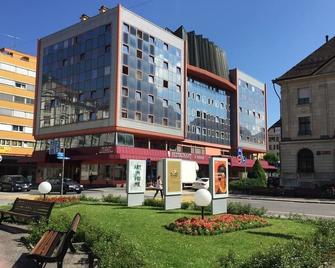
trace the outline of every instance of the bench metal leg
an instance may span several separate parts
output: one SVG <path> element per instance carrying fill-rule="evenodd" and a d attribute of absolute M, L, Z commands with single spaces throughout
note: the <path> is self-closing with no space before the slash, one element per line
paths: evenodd
<path fill-rule="evenodd" d="M 57 264 L 57 268 L 63 268 L 63 261 L 58 261 Z"/>
<path fill-rule="evenodd" d="M 71 252 L 72 253 L 76 253 L 76 250 L 73 245 L 71 241 L 69 243 L 69 248 Z"/>

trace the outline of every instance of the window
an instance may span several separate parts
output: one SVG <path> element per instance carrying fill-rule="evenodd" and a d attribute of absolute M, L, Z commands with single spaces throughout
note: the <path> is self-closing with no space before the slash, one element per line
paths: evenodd
<path fill-rule="evenodd" d="M 163 99 L 163 107 L 166 107 L 167 109 L 168 105 L 168 100 L 167 99 Z"/>
<path fill-rule="evenodd" d="M 105 32 L 110 32 L 111 30 L 111 24 L 106 24 L 105 27 Z"/>
<path fill-rule="evenodd" d="M 128 92 L 129 94 L 128 89 L 129 88 L 124 87 L 122 87 L 122 96 L 127 97 L 128 97 Z"/>
<path fill-rule="evenodd" d="M 23 126 L 13 125 L 12 126 L 12 130 L 15 131 L 23 132 L 23 128 L 24 130 Z"/>
<path fill-rule="evenodd" d="M 180 67 L 176 67 L 177 73 L 177 74 L 181 74 L 181 68 Z"/>
<path fill-rule="evenodd" d="M 137 30 L 137 37 L 141 39 L 143 38 L 143 32 L 139 30 Z"/>
<path fill-rule="evenodd" d="M 168 70 L 168 62 L 166 61 L 164 61 L 163 64 L 164 69 Z"/>
<path fill-rule="evenodd" d="M 123 65 L 122 72 L 124 74 L 128 75 L 128 66 Z"/>
<path fill-rule="evenodd" d="M 98 91 L 94 90 L 93 91 L 92 90 L 90 94 L 91 98 L 93 98 L 93 99 L 97 97 L 97 92 Z"/>
<path fill-rule="evenodd" d="M 67 66 L 68 62 L 67 59 L 63 59 L 62 64 L 62 66 Z"/>
<path fill-rule="evenodd" d="M 126 109 L 122 109 L 122 113 L 121 114 L 122 118 L 128 118 L 127 110 Z"/>
<path fill-rule="evenodd" d="M 181 86 L 179 85 L 177 85 L 177 91 L 180 92 L 181 92 Z M 188 91 L 188 93 L 189 93 L 189 92 Z"/>
<path fill-rule="evenodd" d="M 162 121 L 164 126 L 168 126 L 168 119 L 167 118 L 163 118 L 163 120 Z"/>
<path fill-rule="evenodd" d="M 303 136 L 304 135 L 311 135 L 311 130 L 310 117 L 300 117 L 298 118 L 299 122 L 299 132 L 298 134 Z"/>
<path fill-rule="evenodd" d="M 123 45 L 123 53 L 129 54 L 129 46 L 124 44 Z"/>
<path fill-rule="evenodd" d="M 138 101 L 142 100 L 141 99 L 141 92 L 137 91 L 136 91 L 135 95 L 135 99 Z"/>
<path fill-rule="evenodd" d="M 166 43 L 163 44 L 163 49 L 167 51 L 168 49 L 168 44 Z"/>
<path fill-rule="evenodd" d="M 26 84 L 18 82 L 15 82 L 15 87 L 25 89 L 26 88 Z"/>
<path fill-rule="evenodd" d="M 200 94 L 197 94 L 196 96 L 196 100 L 199 101 L 201 101 L 201 97 Z"/>
<path fill-rule="evenodd" d="M 80 55 L 80 59 L 81 61 L 85 60 L 85 53 L 81 53 Z"/>
<path fill-rule="evenodd" d="M 140 121 L 141 119 L 141 113 L 140 112 L 136 112 L 135 115 L 135 119 Z"/>
<path fill-rule="evenodd" d="M 18 96 L 14 96 L 14 102 L 21 103 L 25 103 L 25 98 L 23 97 Z"/>
<path fill-rule="evenodd" d="M 217 130 L 216 134 L 216 138 L 219 138 L 219 132 Z"/>
<path fill-rule="evenodd" d="M 94 112 L 90 112 L 90 116 L 89 114 L 90 120 L 96 120 L 97 118 L 97 114 Z"/>
<path fill-rule="evenodd" d="M 198 118 L 201 118 L 201 111 L 197 111 L 196 114 Z"/>
<path fill-rule="evenodd" d="M 156 43 L 155 42 L 155 38 L 152 36 L 149 37 L 149 42 L 152 44 Z"/>
<path fill-rule="evenodd" d="M 308 88 L 301 88 L 299 89 L 298 90 L 298 104 L 305 104 L 310 103 L 310 89 Z"/>
<path fill-rule="evenodd" d="M 154 76 L 150 75 L 148 77 L 148 82 L 153 84 L 154 82 Z"/>
<path fill-rule="evenodd" d="M 150 55 L 149 58 L 149 63 L 154 64 L 155 61 L 153 56 Z"/>
<path fill-rule="evenodd" d="M 129 31 L 129 25 L 125 23 L 123 23 L 123 31 L 128 33 Z"/>
<path fill-rule="evenodd" d="M 149 103 L 153 104 L 154 102 L 154 96 L 152 95 L 148 95 L 148 103 Z"/>
<path fill-rule="evenodd" d="M 137 58 L 143 59 L 142 58 L 142 51 L 141 50 L 137 50 Z"/>
<path fill-rule="evenodd" d="M 181 112 L 181 104 L 180 103 L 176 103 L 177 111 L 180 112 Z"/>
<path fill-rule="evenodd" d="M 148 122 L 150 123 L 154 123 L 154 116 L 152 115 L 148 115 Z"/>
<path fill-rule="evenodd" d="M 204 128 L 202 130 L 202 135 L 205 136 L 206 136 L 207 132 L 207 130 L 208 129 Z"/>
<path fill-rule="evenodd" d="M 201 128 L 200 127 L 196 127 L 196 134 L 199 135 L 201 134 Z"/>
<path fill-rule="evenodd" d="M 143 78 L 143 76 L 142 71 L 137 70 L 136 73 L 136 79 L 138 80 L 142 80 Z"/>
<path fill-rule="evenodd" d="M 207 112 L 203 112 L 203 119 L 206 119 L 207 114 L 205 113 Z"/>
<path fill-rule="evenodd" d="M 168 88 L 168 81 L 167 80 L 163 80 L 163 87 Z"/>
<path fill-rule="evenodd" d="M 310 150 L 306 148 L 299 150 L 297 157 L 298 159 L 298 172 L 309 173 L 313 173 L 314 171 L 314 159 L 313 152 Z"/>
<path fill-rule="evenodd" d="M 111 48 L 111 45 L 106 45 L 105 48 L 105 53 L 109 53 Z"/>

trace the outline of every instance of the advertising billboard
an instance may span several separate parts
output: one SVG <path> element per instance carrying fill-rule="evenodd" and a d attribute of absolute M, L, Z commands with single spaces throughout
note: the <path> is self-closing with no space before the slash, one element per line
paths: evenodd
<path fill-rule="evenodd" d="M 146 184 L 146 161 L 144 160 L 128 160 L 127 163 L 127 192 L 130 193 L 143 193 L 145 192 Z"/>
<path fill-rule="evenodd" d="M 212 189 L 213 199 L 218 198 L 227 197 L 228 195 L 228 160 L 224 158 L 212 158 L 210 168 L 211 166 L 211 178 L 212 184 L 211 182 Z"/>
<path fill-rule="evenodd" d="M 166 194 L 167 195 L 181 194 L 182 183 L 181 182 L 181 160 L 173 159 L 166 159 L 166 174 L 165 178 Z"/>

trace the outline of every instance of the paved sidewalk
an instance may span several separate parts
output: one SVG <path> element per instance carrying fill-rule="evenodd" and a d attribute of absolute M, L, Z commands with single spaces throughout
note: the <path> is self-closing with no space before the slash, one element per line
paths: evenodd
<path fill-rule="evenodd" d="M 323 204 L 335 204 L 335 200 L 333 199 L 323 199 L 303 198 L 298 198 L 284 197 L 280 197 L 262 196 L 256 195 L 236 194 L 230 194 L 229 197 L 232 198 L 244 199 L 253 200 L 257 200 L 276 201 L 291 202 L 300 203 L 304 203 Z"/>
<path fill-rule="evenodd" d="M 22 244 L 20 237 L 28 235 L 28 230 L 26 225 L 20 225 L 4 223 L 5 224 L 0 224 L 0 268 L 33 268 L 38 267 L 34 262 L 26 258 L 26 254 L 29 252 L 23 243 Z M 73 254 L 69 252 L 65 255 L 64 263 L 63 267 L 69 268 L 88 267 L 87 260 L 87 255 L 80 252 Z M 45 268 L 57 267 L 57 264 L 47 264 Z"/>

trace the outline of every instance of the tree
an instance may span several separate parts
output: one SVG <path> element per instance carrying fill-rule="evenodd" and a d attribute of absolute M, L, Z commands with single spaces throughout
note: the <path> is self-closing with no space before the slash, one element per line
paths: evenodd
<path fill-rule="evenodd" d="M 259 160 L 256 160 L 253 167 L 252 172 L 251 171 L 250 177 L 253 178 L 260 180 L 264 187 L 267 185 L 267 181 L 265 172 L 260 163 Z"/>
<path fill-rule="evenodd" d="M 268 163 L 272 165 L 277 166 L 277 164 L 279 160 L 278 156 L 276 154 L 269 152 L 264 155 L 264 160 L 268 161 Z"/>

